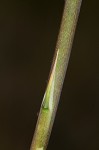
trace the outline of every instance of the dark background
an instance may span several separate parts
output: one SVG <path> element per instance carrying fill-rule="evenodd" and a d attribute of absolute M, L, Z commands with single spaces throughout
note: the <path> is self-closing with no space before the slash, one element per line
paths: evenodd
<path fill-rule="evenodd" d="M 0 150 L 29 150 L 37 119 L 37 114 L 39 111 L 40 105 L 43 97 L 52 60 L 59 30 L 62 13 L 64 4 L 64 0 L 54 0 L 50 1 L 44 0 L 40 1 L 28 0 L 18 0 L 14 1 L 2 0 L 0 2 Z M 51 137 L 48 147 L 48 150 L 99 150 L 99 80 L 99 37 L 98 39 L 99 31 L 99 0 L 83 0 L 83 2 L 79 19 L 74 41 L 72 51 L 66 76 L 60 102 Z"/>

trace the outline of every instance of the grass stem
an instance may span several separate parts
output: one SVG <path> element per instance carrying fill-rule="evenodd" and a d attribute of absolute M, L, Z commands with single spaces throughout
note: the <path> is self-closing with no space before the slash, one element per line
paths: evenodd
<path fill-rule="evenodd" d="M 61 92 L 65 76 L 67 68 L 70 55 L 70 53 L 73 41 L 75 30 L 77 22 L 81 4 L 82 0 L 65 0 L 64 9 L 61 25 L 59 34 L 57 42 L 56 49 L 52 66 L 50 76 L 45 93 L 41 107 L 37 124 L 30 150 L 46 150 L 48 142 L 51 132 L 55 117 L 58 104 L 60 97 Z"/>

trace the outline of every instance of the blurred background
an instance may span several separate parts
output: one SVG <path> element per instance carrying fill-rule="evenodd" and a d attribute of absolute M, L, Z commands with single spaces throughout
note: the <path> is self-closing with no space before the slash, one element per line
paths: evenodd
<path fill-rule="evenodd" d="M 64 0 L 56 0 L 48 1 L 44 0 L 40 1 L 28 0 L 19 0 L 13 1 L 1 0 L 0 3 L 0 150 L 29 150 L 37 119 L 37 115 L 39 110 L 46 86 L 52 60 L 59 30 L 62 13 L 63 12 Z M 60 102 L 51 137 L 47 150 L 99 150 L 99 36 L 99 0 L 83 0 L 81 11 L 77 27 L 69 64 L 65 80 Z"/>

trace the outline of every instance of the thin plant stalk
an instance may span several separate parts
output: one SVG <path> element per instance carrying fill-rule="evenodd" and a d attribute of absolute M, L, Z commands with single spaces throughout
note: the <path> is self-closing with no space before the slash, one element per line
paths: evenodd
<path fill-rule="evenodd" d="M 30 150 L 46 150 L 47 146 L 50 136 L 56 113 L 58 104 L 59 102 L 61 92 L 65 76 L 67 68 L 70 55 L 70 53 L 73 41 L 75 30 L 77 22 L 81 4 L 82 0 L 66 0 L 64 4 L 64 8 L 62 20 L 59 34 L 54 57 L 49 79 L 45 93 L 41 107 L 37 123 L 33 139 Z"/>

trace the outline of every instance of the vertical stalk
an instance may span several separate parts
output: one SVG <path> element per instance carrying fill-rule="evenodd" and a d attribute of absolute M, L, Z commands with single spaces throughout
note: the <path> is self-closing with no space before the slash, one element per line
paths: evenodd
<path fill-rule="evenodd" d="M 77 22 L 80 8 L 82 0 L 66 0 L 65 2 L 63 15 L 61 25 L 57 43 L 56 48 L 56 49 L 52 66 L 50 76 L 45 93 L 41 107 L 37 124 L 30 150 L 46 150 L 48 142 L 52 128 L 56 112 L 63 84 L 65 75 L 67 69 L 69 58 L 73 40 L 74 35 Z"/>

